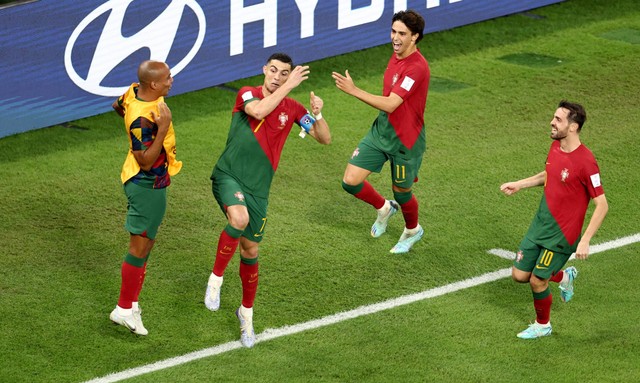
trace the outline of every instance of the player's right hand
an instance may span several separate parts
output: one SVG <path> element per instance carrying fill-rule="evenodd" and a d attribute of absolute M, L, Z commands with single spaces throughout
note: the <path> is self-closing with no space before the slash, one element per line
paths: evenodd
<path fill-rule="evenodd" d="M 501 185 L 500 189 L 503 193 L 507 195 L 511 195 L 519 191 L 520 189 L 516 183 L 514 182 L 508 182 Z"/>
<path fill-rule="evenodd" d="M 346 93 L 352 95 L 356 88 L 352 78 L 347 69 L 344 76 L 337 72 L 332 72 L 332 77 L 335 81 L 336 87 Z"/>

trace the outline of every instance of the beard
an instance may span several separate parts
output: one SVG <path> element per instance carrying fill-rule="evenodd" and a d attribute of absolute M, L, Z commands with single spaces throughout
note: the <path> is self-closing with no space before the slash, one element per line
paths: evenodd
<path fill-rule="evenodd" d="M 569 132 L 562 132 L 556 128 L 554 127 L 556 130 L 555 134 L 553 131 L 550 134 L 550 138 L 552 138 L 554 140 L 561 140 L 567 137 L 568 133 Z"/>

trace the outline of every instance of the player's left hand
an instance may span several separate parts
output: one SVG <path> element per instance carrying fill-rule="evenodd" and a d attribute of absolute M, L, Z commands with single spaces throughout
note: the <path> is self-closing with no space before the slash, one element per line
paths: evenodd
<path fill-rule="evenodd" d="M 578 245 L 575 254 L 577 259 L 579 259 L 583 260 L 588 258 L 589 254 L 589 242 L 587 241 L 581 240 Z"/>
<path fill-rule="evenodd" d="M 311 112 L 315 115 L 319 114 L 321 111 L 323 107 L 323 101 L 320 97 L 316 96 L 314 92 L 312 90 L 310 93 L 310 100 Z"/>

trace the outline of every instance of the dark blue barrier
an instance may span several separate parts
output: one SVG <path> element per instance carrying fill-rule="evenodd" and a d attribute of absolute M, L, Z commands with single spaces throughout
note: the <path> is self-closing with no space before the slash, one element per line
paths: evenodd
<path fill-rule="evenodd" d="M 169 63 L 175 79 L 172 95 L 204 88 L 258 74 L 266 58 L 275 51 L 288 52 L 298 64 L 383 44 L 389 40 L 390 19 L 396 10 L 411 8 L 423 14 L 427 23 L 425 34 L 559 2 L 563 0 L 318 0 L 112 0 L 108 1 L 86 0 L 45 0 L 0 9 L 0 137 L 110 111 L 111 102 L 136 80 L 136 68 L 142 60 L 151 58 Z"/>

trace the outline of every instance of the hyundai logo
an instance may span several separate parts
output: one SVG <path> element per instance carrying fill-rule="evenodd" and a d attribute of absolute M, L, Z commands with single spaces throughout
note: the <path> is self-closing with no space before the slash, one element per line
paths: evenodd
<path fill-rule="evenodd" d="M 173 0 L 159 16 L 134 35 L 126 37 L 122 34 L 123 22 L 127 8 L 133 0 L 111 0 L 106 2 L 87 15 L 79 24 L 72 33 L 66 45 L 64 59 L 66 71 L 69 77 L 77 86 L 90 93 L 102 96 L 119 96 L 126 91 L 130 83 L 115 87 L 103 86 L 102 82 L 120 63 L 132 54 L 142 48 L 148 48 L 150 52 L 150 59 L 164 62 L 169 55 L 183 15 L 185 7 L 189 7 L 195 14 L 198 20 L 198 34 L 193 46 L 183 59 L 171 68 L 174 76 L 184 69 L 196 55 L 203 43 L 206 27 L 206 20 L 203 10 L 195 0 Z M 95 20 L 109 11 L 109 13 L 91 59 L 86 78 L 82 78 L 75 69 L 72 60 L 72 51 L 83 31 Z"/>

